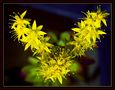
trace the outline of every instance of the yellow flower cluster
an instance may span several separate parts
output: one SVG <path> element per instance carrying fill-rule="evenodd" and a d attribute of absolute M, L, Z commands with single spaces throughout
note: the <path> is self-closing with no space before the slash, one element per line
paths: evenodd
<path fill-rule="evenodd" d="M 15 39 L 18 38 L 18 40 L 25 44 L 25 50 L 27 50 L 30 46 L 31 48 L 31 49 L 34 53 L 34 54 L 38 53 L 37 54 L 45 52 L 50 52 L 49 46 L 50 47 L 53 45 L 49 43 L 46 42 L 49 40 L 48 37 L 44 37 L 44 36 L 46 33 L 40 30 L 43 28 L 43 25 L 37 26 L 36 21 L 35 19 L 33 23 L 31 27 L 29 20 L 30 22 L 30 19 L 24 19 L 24 15 L 25 16 L 27 11 L 25 11 L 20 15 L 14 14 L 16 15 L 12 17 L 15 18 L 10 20 L 13 21 L 12 26 L 11 24 L 11 29 L 13 29 L 13 31 L 11 31 L 14 35 L 12 36 L 15 36 Z"/>
<path fill-rule="evenodd" d="M 66 78 L 66 76 L 71 70 L 70 66 L 73 65 L 73 62 L 70 58 L 69 54 L 69 50 L 65 50 L 64 48 L 62 49 L 63 48 L 58 48 L 58 50 L 55 50 L 58 52 L 53 51 L 50 55 L 46 56 L 45 55 L 41 57 L 39 57 L 37 58 L 41 61 L 41 65 L 42 63 L 40 70 L 39 68 L 39 73 L 42 75 L 45 80 L 45 81 L 50 80 L 52 80 L 54 83 L 56 80 L 60 80 L 59 81 L 62 85 L 62 79 L 65 78 Z M 46 58 L 47 57 L 49 58 Z"/>
<path fill-rule="evenodd" d="M 81 56 L 86 54 L 84 53 L 88 50 L 91 50 L 92 48 L 96 43 L 97 39 L 100 39 L 100 35 L 106 34 L 105 32 L 101 30 L 101 21 L 103 22 L 106 27 L 107 25 L 105 18 L 110 14 L 105 12 L 104 11 L 103 13 L 99 7 L 98 7 L 96 12 L 92 12 L 88 11 L 87 13 L 83 13 L 87 16 L 84 18 L 82 18 L 84 19 L 80 21 L 82 22 L 78 22 L 78 27 L 76 28 L 72 28 L 72 30 L 73 30 L 75 34 L 74 35 L 74 41 L 73 41 L 68 44 L 73 45 L 74 45 L 74 49 L 71 51 L 74 52 L 76 56 Z"/>
<path fill-rule="evenodd" d="M 55 46 L 56 47 L 52 47 L 53 45 L 49 43 L 48 44 L 49 37 L 48 37 L 44 35 L 48 34 L 42 31 L 43 25 L 41 25 L 37 26 L 36 21 L 37 20 L 34 20 L 32 26 L 30 23 L 30 19 L 25 19 L 24 16 L 26 15 L 27 11 L 25 11 L 21 14 L 15 14 L 11 20 L 13 22 L 11 25 L 13 36 L 25 45 L 25 49 L 23 50 L 27 50 L 30 47 L 33 52 L 34 55 L 37 54 L 37 61 L 33 62 L 37 64 L 38 66 L 36 67 L 37 69 L 37 74 L 40 74 L 43 78 L 46 81 L 50 80 L 53 82 L 57 81 L 58 80 L 62 85 L 62 79 L 67 77 L 65 76 L 71 73 L 69 72 L 74 73 L 79 70 L 80 65 L 78 64 L 74 61 L 71 59 L 75 59 L 76 56 L 81 56 L 86 54 L 84 53 L 88 50 L 91 50 L 96 43 L 97 39 L 100 39 L 100 35 L 106 34 L 105 32 L 101 30 L 101 23 L 102 21 L 104 25 L 107 26 L 106 20 L 105 19 L 109 14 L 110 13 L 102 12 L 100 8 L 98 7 L 96 12 L 92 12 L 88 11 L 87 13 L 83 13 L 87 16 L 84 18 L 79 22 L 78 23 L 78 27 L 72 29 L 74 32 L 74 41 L 69 42 L 69 45 L 75 46 L 73 47 L 67 45 L 67 47 L 65 46 L 64 48 Z M 36 71 L 32 71 L 35 72 L 36 72 Z M 39 62 L 39 65 L 38 64 Z"/>

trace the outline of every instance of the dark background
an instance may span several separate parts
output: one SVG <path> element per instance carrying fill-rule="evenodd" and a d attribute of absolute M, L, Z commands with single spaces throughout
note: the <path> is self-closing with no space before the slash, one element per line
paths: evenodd
<path fill-rule="evenodd" d="M 96 10 L 97 6 L 97 5 L 101 5 L 102 10 L 106 10 L 110 14 L 107 19 L 107 23 L 108 25 L 106 29 L 106 27 L 102 27 L 106 32 L 108 34 L 103 37 L 105 38 L 101 38 L 101 41 L 103 42 L 98 42 L 98 49 L 95 49 L 95 54 L 94 56 L 94 52 L 89 52 L 89 55 L 91 55 L 91 57 L 94 57 L 97 63 L 96 64 L 97 67 L 98 65 L 100 70 L 100 75 L 97 81 L 94 82 L 94 85 L 106 86 L 110 86 L 111 84 L 111 32 L 112 34 L 111 27 L 111 5 L 109 4 L 4 4 L 4 85 L 21 86 L 30 85 L 32 85 L 28 83 L 23 81 L 23 80 L 20 76 L 20 72 L 21 68 L 28 64 L 28 57 L 31 56 L 32 56 L 31 50 L 24 51 L 24 46 L 21 45 L 17 40 L 15 41 L 14 42 L 12 37 L 11 39 L 12 34 L 8 32 L 10 31 L 9 26 L 9 19 L 12 18 L 8 16 L 11 15 L 15 12 L 17 13 L 17 12 L 21 13 L 27 10 L 26 18 L 30 18 L 32 20 L 31 24 L 36 18 L 37 22 L 37 25 L 42 25 L 44 26 L 43 31 L 47 31 L 45 32 L 51 31 L 55 32 L 58 36 L 61 32 L 68 31 L 73 27 L 75 27 L 75 23 L 81 20 L 79 19 L 86 15 L 82 15 L 81 11 L 85 12 L 88 10 Z M 96 66 L 90 66 L 92 67 L 90 68 L 94 67 Z"/>

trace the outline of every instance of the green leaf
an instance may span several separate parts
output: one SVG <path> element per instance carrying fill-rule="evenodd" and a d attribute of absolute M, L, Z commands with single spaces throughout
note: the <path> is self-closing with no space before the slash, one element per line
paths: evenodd
<path fill-rule="evenodd" d="M 58 41 L 58 39 L 55 33 L 53 32 L 48 32 L 48 33 L 51 37 L 49 40 L 50 43 L 54 43 Z"/>
<path fill-rule="evenodd" d="M 43 83 L 43 81 L 44 81 L 42 76 L 40 74 L 39 76 L 39 72 L 33 80 L 33 82 L 36 82 Z"/>
<path fill-rule="evenodd" d="M 22 72 L 25 72 L 26 74 L 30 73 L 30 70 L 35 66 L 30 65 L 26 65 L 28 66 L 24 66 L 22 69 Z"/>
<path fill-rule="evenodd" d="M 63 32 L 62 34 L 61 32 L 60 39 L 65 41 L 65 40 L 69 41 L 70 39 L 70 34 L 67 32 Z"/>
<path fill-rule="evenodd" d="M 23 69 L 23 70 L 26 74 L 26 79 L 25 80 L 29 82 L 41 82 L 41 78 L 42 79 L 40 74 L 39 73 L 38 67 L 34 66 L 30 65 L 32 66 L 28 66 L 24 68 Z"/>
<path fill-rule="evenodd" d="M 79 71 L 80 67 L 80 64 L 76 63 L 73 63 L 70 68 L 71 68 L 71 71 L 74 72 Z"/>
<path fill-rule="evenodd" d="M 29 75 L 28 73 L 25 79 L 27 82 L 34 82 L 34 80 L 36 76 L 37 75 L 33 73 L 29 73 Z"/>
<path fill-rule="evenodd" d="M 29 57 L 29 62 L 34 65 L 38 64 L 39 60 L 35 58 L 31 57 Z"/>
<path fill-rule="evenodd" d="M 61 40 L 57 43 L 59 46 L 65 46 L 65 42 Z"/>

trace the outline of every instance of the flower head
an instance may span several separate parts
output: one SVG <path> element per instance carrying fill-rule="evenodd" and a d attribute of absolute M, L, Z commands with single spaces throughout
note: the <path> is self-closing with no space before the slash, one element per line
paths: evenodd
<path fill-rule="evenodd" d="M 11 24 L 11 29 L 14 29 L 10 32 L 12 32 L 14 37 L 16 38 L 14 39 L 18 38 L 18 40 L 22 42 L 24 45 L 25 43 L 25 50 L 27 50 L 30 46 L 31 48 L 31 50 L 35 53 L 33 54 L 37 54 L 45 52 L 50 52 L 49 47 L 50 47 L 53 45 L 47 42 L 49 39 L 50 38 L 43 36 L 48 33 L 46 33 L 40 30 L 43 28 L 43 25 L 41 25 L 37 26 L 36 21 L 35 19 L 33 23 L 31 27 L 29 20 L 30 21 L 29 19 L 24 19 L 24 15 L 25 16 L 27 11 L 22 12 L 24 13 L 18 15 L 17 13 L 15 16 L 11 16 L 15 19 L 12 19 L 10 20 L 14 22 Z"/>
<path fill-rule="evenodd" d="M 96 44 L 97 39 L 100 39 L 100 36 L 106 34 L 105 32 L 101 30 L 101 21 L 107 26 L 105 18 L 109 15 L 108 13 L 104 12 L 101 11 L 99 7 L 97 10 L 97 12 L 93 12 L 87 11 L 89 12 L 85 13 L 86 17 L 82 20 L 80 21 L 82 22 L 78 22 L 78 27 L 74 28 L 71 29 L 75 32 L 74 37 L 74 41 L 68 43 L 71 45 L 74 45 L 74 47 L 72 51 L 73 53 L 74 51 L 75 55 L 80 56 L 85 55 L 85 53 L 89 48 L 89 50 L 93 48 L 92 47 Z"/>
<path fill-rule="evenodd" d="M 48 38 L 43 36 L 46 34 L 46 33 L 40 30 L 43 28 L 43 25 L 41 25 L 37 27 L 36 20 L 34 20 L 34 21 L 31 28 L 28 29 L 30 29 L 28 33 L 30 33 L 20 41 L 24 42 L 22 43 L 26 43 L 25 48 L 26 51 L 30 46 L 32 51 L 33 50 L 34 50 L 34 54 L 39 53 L 46 51 L 46 52 L 50 52 L 49 48 L 47 48 L 53 45 L 50 44 L 46 42 L 50 39 L 45 39 Z"/>
<path fill-rule="evenodd" d="M 97 10 L 96 12 L 92 11 L 94 12 L 87 11 L 89 12 L 85 13 L 86 17 L 85 19 L 84 17 L 85 21 L 84 22 L 89 25 L 91 25 L 95 27 L 96 28 L 101 28 L 101 20 L 103 22 L 106 27 L 107 25 L 105 18 L 110 14 L 104 11 L 101 11 L 101 9 L 98 5 Z"/>
<path fill-rule="evenodd" d="M 14 37 L 19 39 L 17 40 L 21 40 L 21 38 L 25 37 L 26 34 L 27 36 L 29 29 L 28 31 L 27 25 L 31 24 L 30 23 L 29 21 L 31 20 L 27 19 L 24 19 L 24 15 L 25 16 L 27 11 L 24 11 L 21 15 L 15 14 L 15 16 L 11 16 L 14 18 L 9 20 L 13 21 L 13 23 L 11 23 L 11 29 L 13 29 L 13 31 L 11 31 L 14 35 L 12 36 L 16 36 Z"/>
<path fill-rule="evenodd" d="M 63 50 L 65 49 L 58 48 L 57 50 L 57 54 L 54 49 L 54 51 L 52 51 L 52 52 L 49 56 L 49 57 L 45 56 L 40 57 L 42 58 L 39 57 L 39 58 L 41 61 L 41 67 L 39 71 L 40 72 L 40 76 L 41 74 L 45 80 L 45 81 L 50 80 L 52 80 L 54 83 L 56 80 L 60 80 L 59 81 L 62 85 L 62 79 L 67 77 L 65 76 L 71 71 L 70 67 L 72 64 L 72 60 L 70 59 L 69 52 L 68 50 Z M 46 57 L 48 58 L 46 61 Z"/>

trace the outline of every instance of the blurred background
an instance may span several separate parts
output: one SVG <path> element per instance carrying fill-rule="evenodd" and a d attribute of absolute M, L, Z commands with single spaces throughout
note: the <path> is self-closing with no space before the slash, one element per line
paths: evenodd
<path fill-rule="evenodd" d="M 94 51 L 89 51 L 87 56 L 92 58 L 91 60 L 86 61 L 88 62 L 92 62 L 92 60 L 93 59 L 95 61 L 95 63 L 88 65 L 90 64 L 87 65 L 88 69 L 89 77 L 92 77 L 92 81 L 90 83 L 86 82 L 80 82 L 79 80 L 79 84 L 75 84 L 74 82 L 74 86 L 78 86 L 77 85 L 81 86 L 85 85 L 85 86 L 89 85 L 96 86 L 110 86 L 111 84 L 111 32 L 112 34 L 111 28 L 111 4 L 66 4 L 58 3 L 60 4 L 44 4 L 40 3 L 38 4 L 4 4 L 4 29 L 4 85 L 7 86 L 30 86 L 33 84 L 24 81 L 24 76 L 25 75 L 21 74 L 21 69 L 26 65 L 28 65 L 28 57 L 31 56 L 32 56 L 31 50 L 24 51 L 24 46 L 16 40 L 17 41 L 13 41 L 14 38 L 11 38 L 12 34 L 8 32 L 10 31 L 9 26 L 9 19 L 12 18 L 8 16 L 11 15 L 13 15 L 13 12 L 17 12 L 21 13 L 27 10 L 27 14 L 26 14 L 25 18 L 30 18 L 32 22 L 31 23 L 36 19 L 37 23 L 37 25 L 43 25 L 43 31 L 47 32 L 51 31 L 56 33 L 57 36 L 59 36 L 61 32 L 68 31 L 68 33 L 71 29 L 72 28 L 76 26 L 76 22 L 78 21 L 85 16 L 81 11 L 86 12 L 89 10 L 92 11 L 94 10 L 95 11 L 98 5 L 101 5 L 102 10 L 106 10 L 110 14 L 107 18 L 107 22 L 108 26 L 106 27 L 102 27 L 105 31 L 108 34 L 103 37 L 101 37 L 101 42 L 98 42 L 98 48 L 94 49 Z M 76 81 L 72 79 L 71 82 Z"/>

